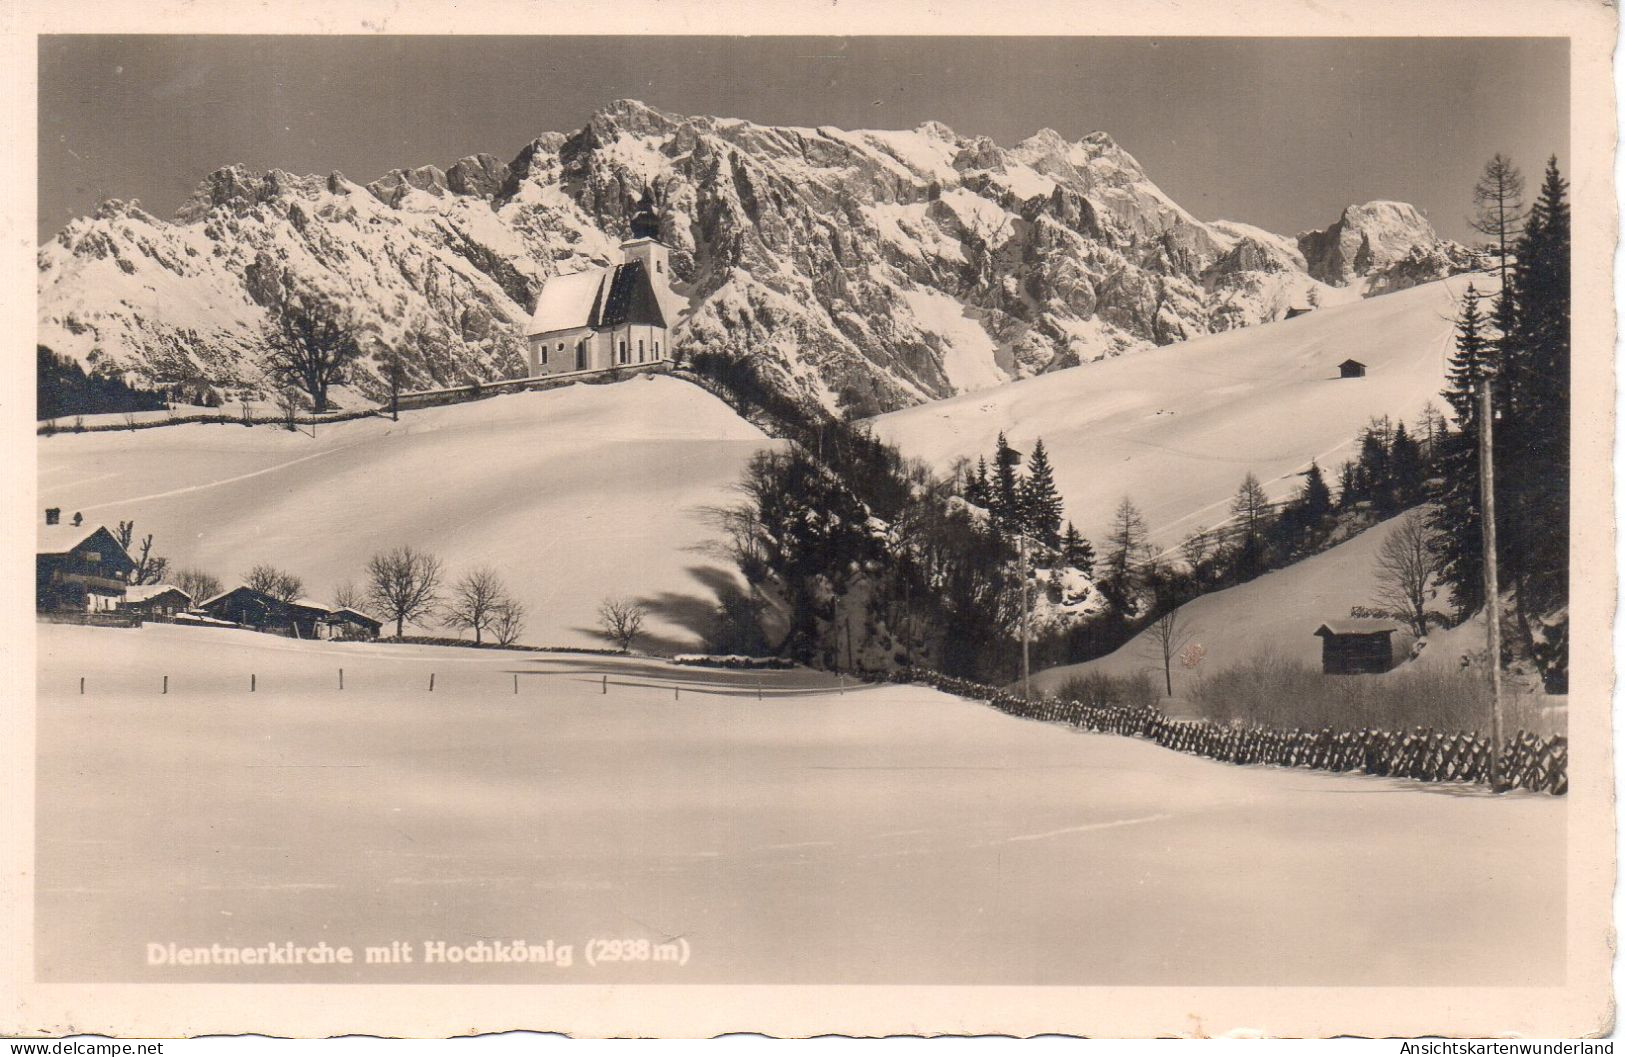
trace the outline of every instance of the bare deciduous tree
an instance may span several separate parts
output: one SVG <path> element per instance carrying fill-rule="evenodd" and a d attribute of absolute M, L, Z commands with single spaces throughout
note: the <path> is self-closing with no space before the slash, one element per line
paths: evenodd
<path fill-rule="evenodd" d="M 1377 591 L 1373 600 L 1409 624 L 1418 636 L 1426 636 L 1429 619 L 1427 605 L 1433 594 L 1438 561 L 1431 545 L 1432 533 L 1425 515 L 1416 510 L 1401 517 L 1380 547 L 1376 561 Z"/>
<path fill-rule="evenodd" d="M 308 394 L 318 415 L 327 409 L 329 387 L 346 381 L 348 367 L 360 356 L 361 346 L 347 318 L 337 305 L 317 295 L 284 287 L 285 293 L 272 307 L 272 319 L 265 335 L 269 350 L 265 363 L 266 371 L 281 384 L 297 386 Z"/>
<path fill-rule="evenodd" d="M 262 593 L 284 603 L 292 602 L 303 594 L 303 583 L 300 577 L 263 563 L 253 567 L 244 577 L 244 583 L 251 589 Z"/>
<path fill-rule="evenodd" d="M 364 603 L 364 597 L 362 591 L 350 580 L 346 580 L 338 586 L 334 593 L 332 601 L 336 608 L 360 610 Z"/>
<path fill-rule="evenodd" d="M 476 645 L 481 645 L 483 632 L 493 624 L 498 610 L 507 598 L 507 593 L 496 571 L 489 567 L 481 567 L 466 574 L 452 587 L 450 600 L 445 609 L 446 623 L 451 627 L 474 630 Z"/>
<path fill-rule="evenodd" d="M 599 610 L 599 624 L 603 634 L 621 650 L 629 650 L 641 630 L 647 611 L 642 604 L 627 598 L 607 598 L 601 604 Z"/>
<path fill-rule="evenodd" d="M 490 627 L 493 636 L 499 645 L 507 646 L 515 644 L 524 631 L 527 610 L 524 604 L 510 597 L 503 599 L 496 609 Z"/>
<path fill-rule="evenodd" d="M 1488 249 L 1497 255 L 1504 290 L 1506 289 L 1511 251 L 1523 231 L 1527 214 L 1523 201 L 1524 181 L 1518 169 L 1502 154 L 1496 153 L 1488 163 L 1474 188 L 1475 214 L 1469 221 L 1470 225 L 1489 239 Z"/>
<path fill-rule="evenodd" d="M 1147 628 L 1149 646 L 1164 670 L 1166 695 L 1172 697 L 1171 669 L 1174 660 L 1189 642 L 1194 630 L 1184 618 L 1183 607 L 1173 607 L 1164 611 Z"/>
<path fill-rule="evenodd" d="M 279 390 L 277 394 L 277 404 L 283 418 L 285 428 L 289 431 L 297 431 L 297 417 L 302 407 L 303 400 L 299 393 L 291 387 L 286 387 Z"/>
<path fill-rule="evenodd" d="M 1257 476 L 1249 470 L 1231 503 L 1231 511 L 1241 531 L 1246 535 L 1255 536 L 1261 534 L 1270 516 L 1270 502 Z"/>
<path fill-rule="evenodd" d="M 420 625 L 431 616 L 439 605 L 442 565 L 437 557 L 403 545 L 390 551 L 376 554 L 369 560 L 367 570 L 367 595 L 383 617 L 395 621 L 397 639 L 404 634 L 404 625 L 409 622 Z"/>
<path fill-rule="evenodd" d="M 118 524 L 116 535 L 118 541 L 136 564 L 130 582 L 136 585 L 161 584 L 168 570 L 168 559 L 152 554 L 154 538 L 149 532 L 137 546 L 134 539 L 134 522 L 121 520 Z"/>
<path fill-rule="evenodd" d="M 218 578 L 202 570 L 188 567 L 177 570 L 171 579 L 172 583 L 191 597 L 194 603 L 200 603 L 222 592 L 222 585 Z"/>
<path fill-rule="evenodd" d="M 1203 565 L 1212 554 L 1214 547 L 1214 540 L 1205 528 L 1200 526 L 1180 544 L 1181 554 L 1189 566 L 1193 576 L 1200 578 Z"/>

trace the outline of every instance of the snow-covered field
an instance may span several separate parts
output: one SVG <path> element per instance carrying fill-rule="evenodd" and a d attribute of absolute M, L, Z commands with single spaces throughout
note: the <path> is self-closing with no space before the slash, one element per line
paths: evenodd
<path fill-rule="evenodd" d="M 1051 373 L 994 389 L 898 411 L 874 420 L 880 436 L 943 470 L 957 457 L 991 456 L 1000 430 L 1024 453 L 1040 435 L 1047 446 L 1069 517 L 1100 547 L 1119 499 L 1129 494 L 1144 513 L 1155 539 L 1169 546 L 1201 527 L 1214 527 L 1229 518 L 1228 504 L 1247 471 L 1256 473 L 1274 499 L 1295 493 L 1312 458 L 1318 460 L 1333 482 L 1337 465 L 1357 452 L 1356 433 L 1372 415 L 1388 414 L 1412 424 L 1428 400 L 1448 411 L 1441 399 L 1458 300 L 1472 281 L 1482 290 L 1495 288 L 1493 277 L 1460 276 L 1377 298 L 1330 306 L 1290 320 L 1209 336 Z M 1365 378 L 1339 379 L 1338 364 L 1351 357 L 1369 367 Z"/>
<path fill-rule="evenodd" d="M 199 566 L 230 584 L 258 562 L 270 562 L 303 577 L 308 595 L 323 600 L 346 578 L 360 582 L 371 553 L 406 543 L 442 556 L 453 578 L 476 564 L 492 564 L 530 611 L 525 642 L 553 645 L 603 645 L 593 633 L 598 602 L 617 593 L 658 602 L 649 630 L 678 648 L 693 648 L 695 603 L 713 596 L 689 569 L 728 576 L 693 548 L 710 537 L 698 509 L 726 501 L 748 455 L 767 443 L 763 435 L 702 389 L 671 378 L 643 378 L 612 385 L 578 386 L 406 413 L 398 423 L 370 418 L 291 432 L 272 426 L 188 425 L 137 431 L 40 437 L 37 445 L 41 502 L 110 526 L 129 518 L 175 566 Z"/>
<path fill-rule="evenodd" d="M 399 646 L 299 643 L 238 631 L 149 626 L 138 631 L 45 625 L 39 628 L 38 771 L 38 969 L 41 980 L 259 980 L 1328 985 L 1542 985 L 1563 979 L 1565 800 L 1207 762 L 1139 741 L 1026 722 L 920 687 L 839 688 L 811 672 L 699 672 L 650 661 Z M 145 968 L 146 944 L 302 944 L 475 943 L 483 939 L 573 945 L 573 965 L 361 965 L 320 970 Z M 585 964 L 582 945 L 593 938 L 687 944 L 688 963 Z"/>

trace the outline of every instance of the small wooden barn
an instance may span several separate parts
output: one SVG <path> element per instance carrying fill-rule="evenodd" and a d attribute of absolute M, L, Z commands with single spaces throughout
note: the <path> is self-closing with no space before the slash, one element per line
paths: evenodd
<path fill-rule="evenodd" d="M 1396 622 L 1376 619 L 1349 619 L 1323 623 L 1313 633 L 1322 639 L 1322 661 L 1324 674 L 1378 674 L 1392 670 L 1395 662 L 1392 636 L 1401 629 Z"/>
<path fill-rule="evenodd" d="M 1367 372 L 1366 365 L 1360 361 L 1351 358 L 1339 363 L 1340 378 L 1358 378 L 1365 377 Z"/>
<path fill-rule="evenodd" d="M 202 601 L 197 608 L 214 619 L 261 630 L 279 627 L 287 622 L 285 604 L 273 597 L 243 584 Z"/>
<path fill-rule="evenodd" d="M 325 639 L 333 637 L 333 610 L 330 606 L 312 599 L 302 597 L 286 603 L 286 630 L 296 638 L 307 639 Z"/>
<path fill-rule="evenodd" d="M 331 612 L 332 637 L 343 639 L 376 639 L 379 635 L 383 625 L 382 621 L 354 608 L 340 607 Z"/>
<path fill-rule="evenodd" d="M 168 621 L 191 608 L 193 600 L 188 593 L 173 585 L 158 584 L 132 586 L 127 589 L 125 597 L 119 608 L 136 614 L 144 620 L 159 621 Z"/>

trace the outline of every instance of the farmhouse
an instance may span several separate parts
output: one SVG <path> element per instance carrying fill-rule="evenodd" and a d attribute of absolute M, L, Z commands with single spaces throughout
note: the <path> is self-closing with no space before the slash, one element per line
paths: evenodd
<path fill-rule="evenodd" d="M 173 585 L 157 584 L 130 586 L 127 590 L 120 609 L 134 613 L 144 620 L 159 621 L 168 621 L 190 609 L 193 599 L 188 593 Z"/>
<path fill-rule="evenodd" d="M 549 278 L 538 295 L 536 305 L 527 333 L 529 373 L 535 376 L 648 364 L 670 359 L 669 332 L 676 319 L 679 302 L 670 289 L 669 250 L 659 239 L 660 220 L 646 191 L 638 212 L 630 219 L 631 238 L 621 244 L 622 263 Z"/>
<path fill-rule="evenodd" d="M 1392 635 L 1401 629 L 1392 621 L 1368 619 L 1349 619 L 1322 623 L 1313 634 L 1322 638 L 1322 661 L 1324 674 L 1377 674 L 1389 671 L 1394 665 Z"/>
<path fill-rule="evenodd" d="M 44 612 L 102 612 L 115 609 L 126 595 L 129 578 L 137 566 L 125 549 L 104 525 L 61 525 L 48 511 L 46 524 L 40 528 L 37 536 L 36 581 L 37 610 Z"/>
<path fill-rule="evenodd" d="M 1340 378 L 1356 378 L 1365 377 L 1367 368 L 1365 364 L 1357 360 L 1350 358 L 1339 364 Z"/>
<path fill-rule="evenodd" d="M 264 630 L 286 623 L 285 606 L 279 599 L 241 584 L 199 603 L 198 609 L 213 619 L 260 630 Z"/>

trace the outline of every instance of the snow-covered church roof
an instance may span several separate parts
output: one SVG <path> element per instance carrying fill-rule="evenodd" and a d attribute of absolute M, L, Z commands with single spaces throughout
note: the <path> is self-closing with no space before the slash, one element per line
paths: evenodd
<path fill-rule="evenodd" d="M 533 335 L 582 328 L 606 328 L 634 324 L 668 325 L 660 302 L 643 263 L 633 262 L 551 277 L 544 283 L 526 333 Z"/>

